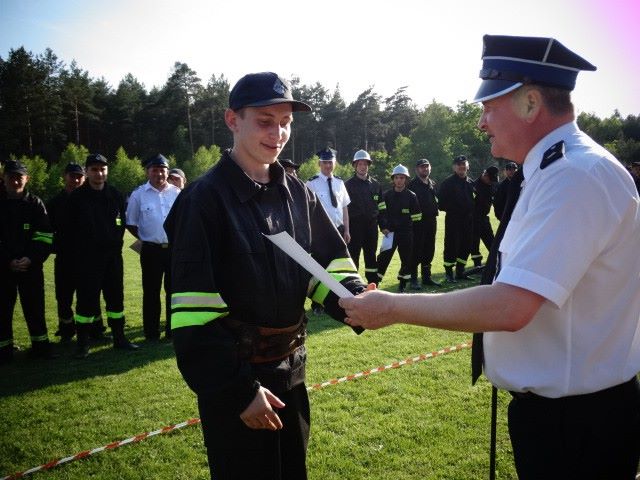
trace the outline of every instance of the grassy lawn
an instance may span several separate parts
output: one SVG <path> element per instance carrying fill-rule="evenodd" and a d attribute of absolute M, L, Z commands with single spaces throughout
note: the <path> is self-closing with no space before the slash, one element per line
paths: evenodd
<path fill-rule="evenodd" d="M 470 348 L 311 392 L 312 430 L 308 459 L 310 479 L 475 479 L 488 477 L 490 385 L 482 378 L 475 388 L 470 385 Z M 115 352 L 109 344 L 93 346 L 88 360 L 73 360 L 73 346 L 55 345 L 62 358 L 47 362 L 29 359 L 22 350 L 11 366 L 0 367 L 0 477 L 57 459 L 198 416 L 195 397 L 179 375 L 170 343 L 144 343 L 142 331 L 140 270 L 137 255 L 125 247 L 125 308 L 128 338 L 141 345 L 139 352 Z M 327 317 L 310 315 L 308 386 L 470 340 L 470 335 L 402 326 L 364 333 L 361 337 Z M 205 453 L 199 425 L 190 427 L 64 465 L 35 477 L 54 479 L 208 479 Z M 508 394 L 501 393 L 499 401 L 498 479 L 515 478 L 505 420 Z M 48 326 L 52 340 L 57 324 L 53 285 L 52 258 L 45 265 Z M 20 306 L 14 314 L 15 342 L 26 350 L 30 344 Z M 442 216 L 433 267 L 435 279 L 442 279 Z M 396 292 L 397 254 L 381 287 Z M 127 235 L 125 246 L 134 240 Z"/>

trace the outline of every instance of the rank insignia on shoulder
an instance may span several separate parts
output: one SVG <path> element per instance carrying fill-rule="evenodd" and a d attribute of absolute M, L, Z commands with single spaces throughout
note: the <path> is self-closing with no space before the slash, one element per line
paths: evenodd
<path fill-rule="evenodd" d="M 335 175 L 333 175 L 333 177 L 339 180 L 341 180 L 343 179 L 339 176 Z"/>
<path fill-rule="evenodd" d="M 540 169 L 544 169 L 557 160 L 563 157 L 565 152 L 565 148 L 564 141 L 560 141 L 553 145 L 543 154 L 543 158 L 540 164 Z"/>
<path fill-rule="evenodd" d="M 312 181 L 318 178 L 320 176 L 317 174 L 315 175 L 310 178 L 309 177 L 309 181 Z"/>

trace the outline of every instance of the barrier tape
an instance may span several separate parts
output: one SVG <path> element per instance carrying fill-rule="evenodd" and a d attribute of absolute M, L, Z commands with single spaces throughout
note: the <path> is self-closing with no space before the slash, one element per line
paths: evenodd
<path fill-rule="evenodd" d="M 184 427 L 197 424 L 202 421 L 198 418 L 194 418 L 177 424 L 164 427 L 155 431 L 139 434 L 127 439 L 110 443 L 104 446 L 80 452 L 74 455 L 51 461 L 45 464 L 20 472 L 0 478 L 0 480 L 15 480 L 40 471 L 49 470 L 66 463 L 85 458 L 106 450 L 112 450 L 131 443 L 137 443 L 150 437 L 162 434 L 166 434 Z M 466 342 L 458 345 L 444 348 L 439 350 L 409 358 L 386 365 L 338 378 L 333 379 L 307 387 L 308 392 L 321 389 L 330 386 L 364 377 L 377 373 L 415 363 L 446 354 L 459 351 L 471 347 L 472 342 Z"/>

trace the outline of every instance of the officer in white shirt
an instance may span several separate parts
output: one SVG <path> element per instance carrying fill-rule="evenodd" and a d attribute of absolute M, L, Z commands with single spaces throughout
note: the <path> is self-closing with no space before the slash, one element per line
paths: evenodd
<path fill-rule="evenodd" d="M 333 174 L 336 162 L 336 151 L 330 148 L 325 148 L 317 153 L 319 160 L 320 173 L 314 176 L 307 182 L 307 186 L 317 195 L 329 217 L 341 234 L 348 245 L 350 239 L 348 209 L 350 198 L 346 188 L 342 179 Z"/>
<path fill-rule="evenodd" d="M 164 222 L 174 202 L 181 190 L 167 181 L 169 163 L 163 155 L 159 154 L 148 159 L 145 165 L 148 182 L 137 188 L 129 198 L 126 215 L 128 230 L 142 242 L 140 261 L 142 273 L 143 301 L 143 328 L 146 339 L 151 341 L 158 340 L 160 336 L 160 314 L 161 310 L 160 291 L 164 275 L 166 318 L 165 337 L 171 337 L 170 320 L 170 283 L 168 239 L 163 227 Z"/>
<path fill-rule="evenodd" d="M 512 160 L 522 167 L 524 181 L 500 246 L 495 283 L 446 294 L 400 296 L 373 290 L 342 302 L 350 324 L 374 329 L 394 323 L 409 323 L 453 330 L 484 332 L 484 365 L 486 377 L 496 386 L 510 391 L 509 430 L 519 479 L 635 479 L 640 455 L 640 389 L 636 375 L 640 369 L 640 257 L 636 251 L 640 236 L 640 200 L 631 177 L 618 160 L 578 129 L 570 96 L 579 70 L 595 70 L 594 66 L 552 38 L 484 36 L 482 83 L 474 101 L 484 104 L 478 127 L 490 137 L 492 156 Z"/>

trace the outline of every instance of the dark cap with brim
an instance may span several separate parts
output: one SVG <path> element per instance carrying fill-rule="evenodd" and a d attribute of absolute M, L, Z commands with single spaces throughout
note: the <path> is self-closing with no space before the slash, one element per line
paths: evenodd
<path fill-rule="evenodd" d="M 80 165 L 76 163 L 71 162 L 66 165 L 64 170 L 64 174 L 73 174 L 78 175 L 85 176 L 85 172 L 84 168 Z"/>
<path fill-rule="evenodd" d="M 107 165 L 108 163 L 107 158 L 100 154 L 91 154 L 86 157 L 85 166 L 85 168 L 93 164 L 100 164 Z"/>
<path fill-rule="evenodd" d="M 483 64 L 480 77 L 483 81 L 473 101 L 482 102 L 504 95 L 526 84 L 535 84 L 559 88 L 571 91 L 575 88 L 576 79 L 579 72 L 584 70 L 595 71 L 596 67 L 552 38 L 493 35 L 484 35 L 483 40 L 483 52 L 482 56 Z"/>
<path fill-rule="evenodd" d="M 173 168 L 169 170 L 168 175 L 169 177 L 173 176 L 177 176 L 182 178 L 182 179 L 186 180 L 186 176 L 182 170 L 178 168 Z"/>
<path fill-rule="evenodd" d="M 293 99 L 291 90 L 291 86 L 287 80 L 280 77 L 276 74 L 272 72 L 263 72 L 257 73 L 247 74 L 238 81 L 230 92 L 229 101 L 229 108 L 235 111 L 247 107 L 261 107 L 285 103 L 289 103 L 293 111 L 311 111 L 311 107 L 303 102 Z"/>
<path fill-rule="evenodd" d="M 462 164 L 468 161 L 466 156 L 464 155 L 459 155 L 453 158 L 453 164 Z"/>
<path fill-rule="evenodd" d="M 324 149 L 319 151 L 316 155 L 319 157 L 320 161 L 335 161 L 337 157 L 337 152 L 333 149 L 328 147 Z"/>
<path fill-rule="evenodd" d="M 430 163 L 428 159 L 418 159 L 416 163 L 416 167 L 423 165 L 430 165 Z"/>
<path fill-rule="evenodd" d="M 28 174 L 27 167 L 19 161 L 9 160 L 5 164 L 3 171 L 4 174 L 13 174 L 26 175 Z"/>
<path fill-rule="evenodd" d="M 167 159 L 161 154 L 157 154 L 155 155 L 150 157 L 146 160 L 145 164 L 145 168 L 156 167 L 162 167 L 167 168 L 169 167 L 169 163 Z"/>

